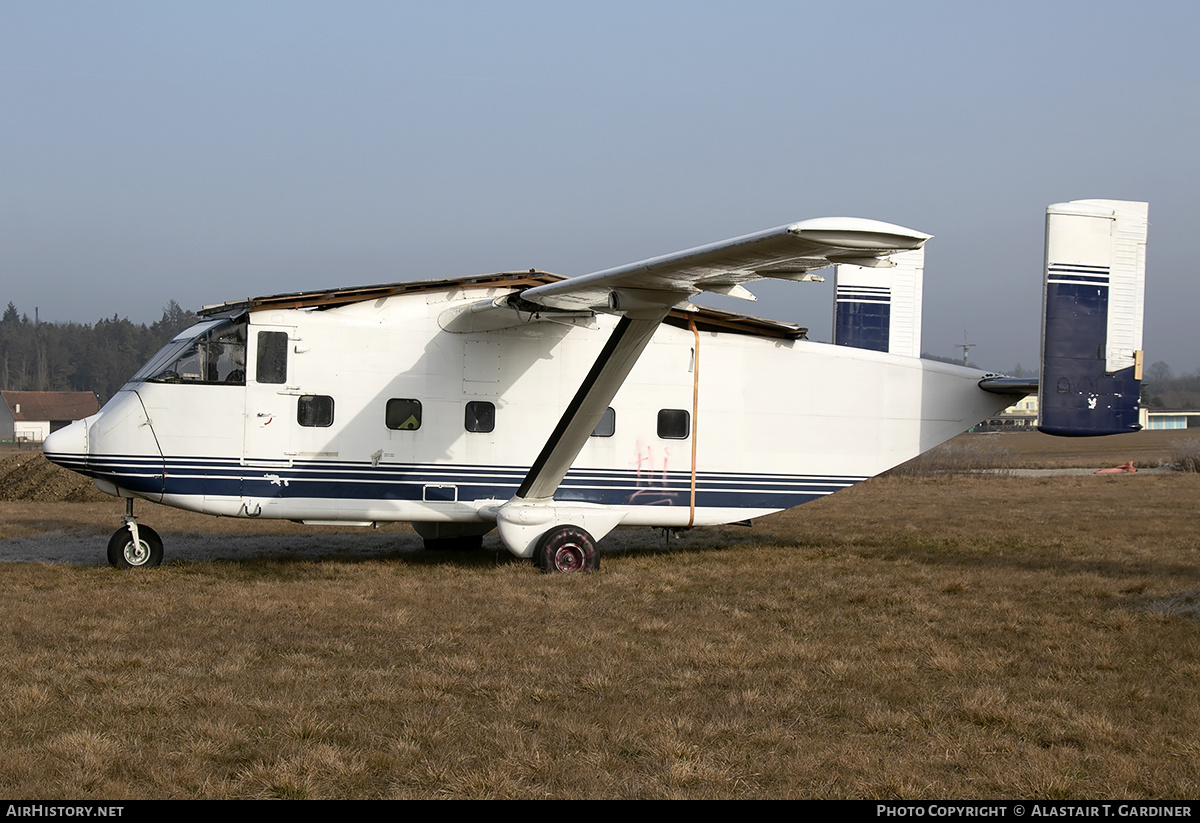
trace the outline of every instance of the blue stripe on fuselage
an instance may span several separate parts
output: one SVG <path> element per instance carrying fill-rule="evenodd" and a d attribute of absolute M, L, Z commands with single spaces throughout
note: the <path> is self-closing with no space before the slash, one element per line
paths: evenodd
<path fill-rule="evenodd" d="M 295 498 L 370 501 L 427 501 L 426 486 L 457 486 L 457 500 L 510 499 L 529 469 L 509 466 L 452 466 L 432 464 L 380 465 L 342 461 L 298 461 L 286 466 L 245 466 L 235 458 L 167 458 L 165 486 L 154 476 L 154 493 L 161 488 L 167 495 L 271 499 Z M 787 508 L 822 497 L 865 479 L 860 477 L 714 472 L 698 472 L 696 506 L 735 508 Z M 572 469 L 555 494 L 556 500 L 611 505 L 650 505 L 687 506 L 690 502 L 690 472 L 639 472 L 635 470 Z M 157 474 L 162 463 L 137 457 L 109 455 L 91 458 L 88 474 L 136 492 L 150 479 L 146 473 L 153 463 Z"/>

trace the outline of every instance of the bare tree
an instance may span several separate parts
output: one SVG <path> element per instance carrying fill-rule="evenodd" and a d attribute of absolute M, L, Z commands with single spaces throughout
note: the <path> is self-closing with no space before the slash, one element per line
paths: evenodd
<path fill-rule="evenodd" d="M 1174 376 L 1170 367 L 1165 361 L 1157 361 L 1146 368 L 1146 379 L 1153 381 L 1171 380 Z"/>

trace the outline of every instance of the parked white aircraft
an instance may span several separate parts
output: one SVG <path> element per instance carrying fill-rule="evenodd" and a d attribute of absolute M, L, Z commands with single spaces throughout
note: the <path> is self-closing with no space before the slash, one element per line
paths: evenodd
<path fill-rule="evenodd" d="M 506 548 L 550 571 L 592 570 L 600 562 L 594 543 L 619 524 L 679 529 L 747 520 L 819 498 L 886 470 L 956 435 L 1035 389 L 1035 381 L 1000 378 L 966 367 L 920 359 L 920 293 L 925 234 L 868 219 L 830 218 L 807 221 L 571 279 L 536 271 L 259 297 L 205 308 L 205 320 L 178 336 L 145 365 L 97 414 L 50 435 L 43 447 L 49 460 L 93 478 L 99 489 L 127 499 L 125 522 L 108 543 L 109 561 L 122 568 L 160 564 L 162 540 L 132 515 L 134 497 L 219 516 L 281 518 L 313 524 L 410 521 L 430 546 L 475 545 L 494 527 Z M 1043 429 L 1061 434 L 1105 434 L 1137 429 L 1146 204 L 1082 200 L 1049 208 L 1042 390 Z M 834 345 L 809 342 L 800 327 L 690 305 L 694 294 L 712 292 L 753 299 L 744 284 L 766 277 L 804 282 L 829 265 L 839 266 Z"/>

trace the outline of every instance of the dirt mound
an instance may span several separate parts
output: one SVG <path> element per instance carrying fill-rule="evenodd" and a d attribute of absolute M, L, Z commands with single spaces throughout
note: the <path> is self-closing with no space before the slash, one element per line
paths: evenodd
<path fill-rule="evenodd" d="M 0 501 L 71 502 L 93 502 L 113 499 L 97 490 L 89 479 L 51 464 L 40 452 L 28 452 L 0 457 Z"/>

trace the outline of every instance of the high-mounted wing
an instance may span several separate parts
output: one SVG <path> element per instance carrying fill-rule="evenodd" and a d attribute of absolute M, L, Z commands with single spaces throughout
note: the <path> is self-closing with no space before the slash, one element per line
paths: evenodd
<path fill-rule="evenodd" d="M 887 257 L 897 252 L 921 248 L 930 235 L 879 221 L 854 218 L 819 218 L 796 223 L 529 289 L 520 294 L 524 303 L 569 311 L 589 310 L 627 313 L 673 307 L 704 291 L 754 299 L 742 285 L 763 278 L 796 280 L 815 279 L 809 272 L 839 263 L 878 267 L 891 265 Z"/>
<path fill-rule="evenodd" d="M 930 235 L 877 221 L 852 218 L 827 218 L 804 221 L 563 281 L 536 286 L 513 296 L 525 309 L 542 307 L 555 311 L 580 312 L 605 311 L 624 315 L 519 489 L 517 499 L 545 500 L 551 497 L 664 317 L 671 309 L 703 290 L 752 298 L 741 284 L 767 277 L 795 280 L 815 279 L 808 272 L 837 263 L 851 263 L 862 266 L 888 266 L 890 254 L 922 247 Z M 505 306 L 504 298 L 496 301 L 495 308 Z"/>

